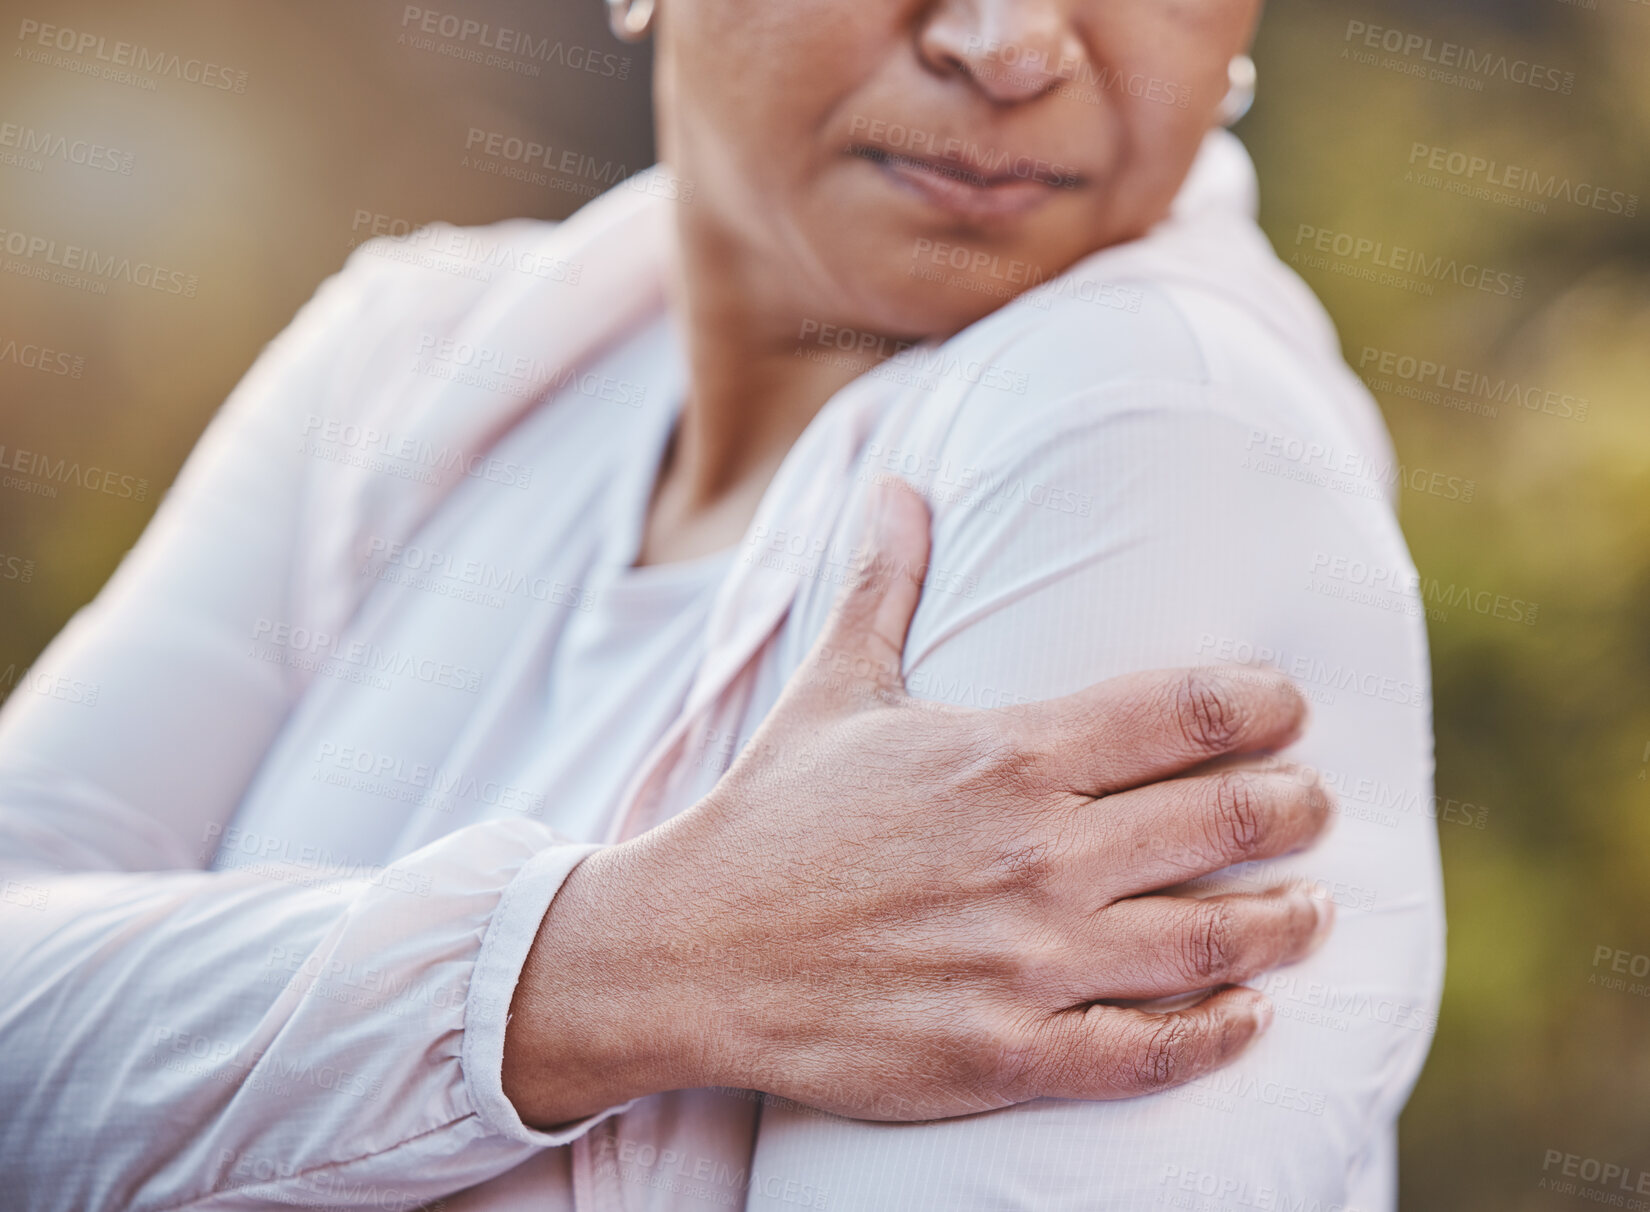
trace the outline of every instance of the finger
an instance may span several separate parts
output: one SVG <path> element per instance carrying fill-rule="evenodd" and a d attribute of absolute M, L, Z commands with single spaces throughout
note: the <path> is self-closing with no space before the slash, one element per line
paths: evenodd
<path fill-rule="evenodd" d="M 1073 994 L 1083 1000 L 1160 998 L 1242 982 L 1272 969 L 1302 960 L 1320 945 L 1334 923 L 1330 903 L 1302 888 L 1285 887 L 1258 894 L 1228 894 L 1200 899 L 1163 895 L 1132 898 L 1117 903 L 1102 915 L 1107 974 L 1097 983 L 1091 978 Z"/>
<path fill-rule="evenodd" d="M 1311 770 L 1286 764 L 1276 769 L 1229 768 L 1210 774 L 1168 780 L 1083 804 L 1073 810 L 1093 840 L 1085 844 L 1086 869 L 1093 891 L 1112 899 L 1156 891 L 1243 862 L 1281 856 L 1307 847 L 1322 835 L 1332 818 L 1334 801 Z"/>
<path fill-rule="evenodd" d="M 1261 752 L 1282 748 L 1298 737 L 1307 719 L 1306 700 L 1282 674 L 1259 670 L 1201 668 L 1133 673 L 1099 683 L 1072 695 L 1015 709 L 1026 717 L 1039 737 L 1046 771 L 1063 789 L 1098 796 L 1182 773 L 1200 764 L 1228 754 Z"/>
<path fill-rule="evenodd" d="M 1101 1005 L 1073 1009 L 1048 1020 L 1039 1069 L 1033 1078 L 1042 1096 L 1079 1099 L 1112 1099 L 1138 1096 L 1185 1083 L 1234 1061 L 1271 1022 L 1271 1002 L 1251 989 L 1235 988 L 1220 991 L 1187 1010 L 1163 1013 Z"/>
<path fill-rule="evenodd" d="M 841 594 L 805 665 L 812 683 L 840 699 L 903 690 L 902 656 L 909 625 L 919 600 L 929 553 L 929 514 L 925 500 L 898 478 L 880 480 L 873 488 L 865 546 L 866 554 L 851 583 Z"/>

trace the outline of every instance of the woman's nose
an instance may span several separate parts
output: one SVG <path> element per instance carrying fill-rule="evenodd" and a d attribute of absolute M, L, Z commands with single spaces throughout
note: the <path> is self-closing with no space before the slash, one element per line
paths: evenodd
<path fill-rule="evenodd" d="M 937 0 L 923 16 L 919 34 L 919 52 L 929 69 L 943 74 L 964 73 L 991 100 L 1005 104 L 1033 99 L 1048 90 L 1059 79 L 1070 78 L 1085 50 L 1071 24 L 1068 0 Z"/>

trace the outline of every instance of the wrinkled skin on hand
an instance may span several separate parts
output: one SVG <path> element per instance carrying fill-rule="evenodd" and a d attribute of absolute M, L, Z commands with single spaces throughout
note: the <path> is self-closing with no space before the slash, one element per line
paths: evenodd
<path fill-rule="evenodd" d="M 884 489 L 868 565 L 748 746 L 706 799 L 651 832 L 593 855 L 576 868 L 551 906 L 517 991 L 506 1049 L 506 1090 L 529 1123 L 556 1124 L 648 1092 L 712 1085 L 757 1089 L 855 1118 L 917 1120 L 962 1115 L 1044 1096 L 1101 1099 L 1135 1096 L 1187 1081 L 1233 1060 L 1271 1021 L 1267 999 L 1235 984 L 1309 954 L 1330 928 L 1329 904 L 1297 888 L 1196 898 L 1161 891 L 1235 863 L 1281 855 L 1311 844 L 1328 822 L 1332 802 L 1310 774 L 1268 754 L 1295 739 L 1304 723 L 1304 701 L 1284 678 L 1244 671 L 1184 670 L 1122 676 L 1063 699 L 985 712 L 910 700 L 899 675 L 902 648 L 927 557 L 927 510 L 909 489 Z M 1187 1008 L 1164 1012 L 1119 1003 L 1207 992 Z"/>

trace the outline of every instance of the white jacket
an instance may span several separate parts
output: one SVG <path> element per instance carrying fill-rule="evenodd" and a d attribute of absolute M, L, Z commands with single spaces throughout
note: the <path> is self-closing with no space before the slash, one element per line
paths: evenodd
<path fill-rule="evenodd" d="M 360 812 L 313 777 L 316 739 L 366 729 L 384 752 L 441 754 L 473 780 L 496 777 L 488 724 L 521 709 L 556 638 L 555 610 L 527 598 L 478 620 L 456 600 L 400 591 L 377 576 L 398 541 L 506 550 L 541 579 L 579 587 L 593 558 L 591 503 L 623 490 L 640 453 L 628 421 L 675 402 L 620 403 L 575 376 L 660 313 L 674 204 L 660 173 L 619 187 L 560 226 L 521 221 L 365 245 L 268 348 L 214 421 L 134 552 L 11 694 L 0 721 L 0 1205 L 32 1209 L 322 1207 L 574 1208 L 1090 1209 L 1390 1207 L 1395 1119 L 1425 1056 L 1441 986 L 1442 930 L 1424 628 L 1389 489 L 1400 477 L 1372 401 L 1342 363 L 1332 326 L 1254 226 L 1254 173 L 1235 138 L 1212 134 L 1169 219 L 1143 239 L 1102 252 L 956 336 L 860 378 L 826 405 L 779 470 L 715 603 L 688 703 L 606 817 L 609 840 L 632 835 L 694 802 L 760 720 L 816 635 L 852 556 L 858 511 L 874 478 L 895 473 L 926 490 L 935 509 L 933 573 L 912 630 L 905 665 L 914 694 L 981 706 L 1057 695 L 1131 668 L 1269 662 L 1300 678 L 1317 710 L 1300 750 L 1343 799 L 1335 832 L 1311 855 L 1227 877 L 1255 889 L 1296 873 L 1318 880 L 1341 906 L 1337 933 L 1307 964 L 1259 980 L 1280 1011 L 1268 1038 L 1231 1069 L 1156 1097 L 1102 1105 L 1053 1101 L 923 1126 L 847 1122 L 718 1090 L 654 1095 L 552 1135 L 525 1128 L 502 1093 L 499 1070 L 506 1013 L 525 952 L 561 879 L 601 838 L 559 836 L 553 786 L 542 819 L 495 805 Z M 406 366 L 440 340 L 499 353 L 488 376 L 434 378 Z M 499 455 L 525 417 L 550 408 L 541 462 L 527 468 Z"/>

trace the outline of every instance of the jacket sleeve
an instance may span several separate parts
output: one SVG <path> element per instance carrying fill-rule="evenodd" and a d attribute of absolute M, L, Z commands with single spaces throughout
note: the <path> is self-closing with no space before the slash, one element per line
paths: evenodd
<path fill-rule="evenodd" d="M 325 285 L 266 350 L 211 424 L 144 535 L 99 596 L 75 617 L 13 691 L 0 715 L 0 1104 L 0 1173 L 7 1206 L 68 1210 L 254 1206 L 412 1207 L 492 1177 L 541 1147 L 571 1140 L 600 1115 L 552 1134 L 527 1129 L 503 1094 L 500 1072 L 505 1021 L 519 970 L 552 895 L 590 847 L 563 843 L 535 821 L 477 823 L 383 868 L 306 871 L 301 881 L 204 869 L 239 799 L 301 690 L 291 669 L 248 657 L 257 621 L 303 617 L 290 599 L 307 478 L 316 470 L 297 442 L 305 416 L 328 412 L 371 358 L 410 271 L 368 245 Z"/>
<path fill-rule="evenodd" d="M 1012 1208 L 1120 1212 L 1163 1206 L 1216 1209 L 1390 1207 L 1395 1119 L 1427 1053 L 1442 983 L 1442 902 L 1435 831 L 1426 645 L 1407 553 L 1377 484 L 1296 477 L 1285 461 L 1257 458 L 1255 435 L 1286 427 L 1197 384 L 1141 381 L 1094 391 L 1027 417 L 965 409 L 940 455 L 927 463 L 936 510 L 934 559 L 906 651 L 908 685 L 914 695 L 978 708 L 1052 697 L 1128 671 L 1175 666 L 1268 664 L 1296 677 L 1312 702 L 1312 726 L 1291 756 L 1317 769 L 1340 803 L 1328 837 L 1308 854 L 1232 869 L 1222 881 L 1232 891 L 1257 891 L 1290 878 L 1306 878 L 1337 903 L 1338 925 L 1325 947 L 1307 961 L 1250 982 L 1272 997 L 1278 1016 L 1267 1036 L 1232 1067 L 1155 1096 L 1112 1102 L 1042 1100 L 968 1119 L 897 1125 L 833 1119 L 779 1106 L 765 1107 L 752 1170 L 777 1180 L 751 1189 L 748 1208 L 782 1208 L 786 1187 L 819 1193 L 823 1206 L 908 1212 Z"/>

